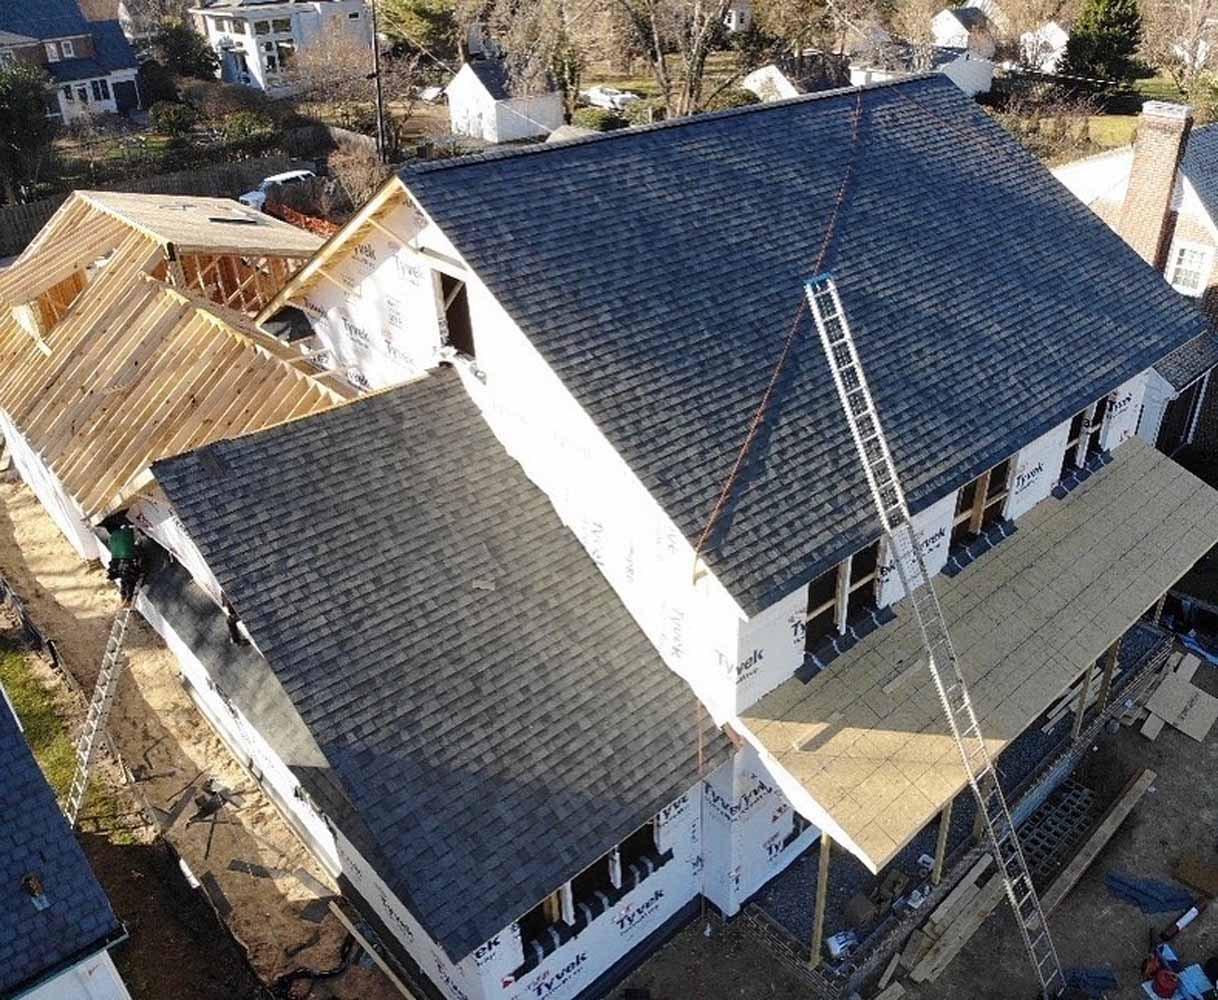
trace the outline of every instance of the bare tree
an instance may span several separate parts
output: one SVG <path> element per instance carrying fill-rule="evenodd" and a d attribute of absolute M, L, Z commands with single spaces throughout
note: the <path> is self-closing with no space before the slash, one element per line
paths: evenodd
<path fill-rule="evenodd" d="M 355 130 L 368 130 L 375 122 L 375 85 L 370 48 L 344 32 L 326 36 L 299 52 L 287 65 L 286 74 L 299 99 L 324 103 L 331 108 L 340 125 Z M 415 109 L 418 89 L 422 80 L 421 55 L 395 57 L 387 54 L 380 60 L 380 75 L 386 110 L 386 136 L 389 156 L 393 156 L 400 149 L 404 127 Z"/>
<path fill-rule="evenodd" d="M 731 0 L 615 0 L 633 42 L 648 64 L 670 117 L 689 115 L 703 108 L 708 101 L 734 83 L 740 77 L 738 72 L 730 79 L 718 81 L 710 93 L 703 94 L 708 59 L 716 41 L 720 37 Z"/>
<path fill-rule="evenodd" d="M 1168 74 L 1184 93 L 1191 97 L 1204 77 L 1218 68 L 1218 0 L 1142 0 L 1143 24 L 1142 55 L 1151 63 Z"/>
<path fill-rule="evenodd" d="M 933 69 L 935 48 L 932 20 L 943 8 L 942 0 L 897 0 L 892 15 L 892 24 L 896 33 L 910 45 L 911 69 L 919 73 Z"/>
<path fill-rule="evenodd" d="M 514 89 L 524 95 L 547 92 L 553 84 L 563 93 L 568 118 L 574 112 L 583 72 L 595 43 L 595 15 L 599 6 L 598 0 L 494 0 L 489 12 L 488 25 L 495 40 L 506 54 L 505 58 Z"/>

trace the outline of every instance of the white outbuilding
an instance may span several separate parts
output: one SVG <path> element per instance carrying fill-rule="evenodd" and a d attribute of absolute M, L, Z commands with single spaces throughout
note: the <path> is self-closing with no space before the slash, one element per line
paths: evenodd
<path fill-rule="evenodd" d="M 521 93 L 513 86 L 503 62 L 498 60 L 478 60 L 465 63 L 446 88 L 450 114 L 450 127 L 454 134 L 470 136 L 494 143 L 544 137 L 564 124 L 564 106 L 561 93 L 554 89 L 536 93 Z"/>

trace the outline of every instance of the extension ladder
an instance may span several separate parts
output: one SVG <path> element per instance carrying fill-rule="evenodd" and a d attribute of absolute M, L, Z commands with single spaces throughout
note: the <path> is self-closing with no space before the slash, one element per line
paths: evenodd
<path fill-rule="evenodd" d="M 805 282 L 807 299 L 903 588 L 913 608 L 927 654 L 930 673 L 986 828 L 992 853 L 1045 998 L 1058 997 L 1066 987 L 1065 978 L 997 773 L 985 743 L 936 592 L 926 568 L 921 540 L 911 518 L 834 280 L 826 273 Z"/>
<path fill-rule="evenodd" d="M 88 709 L 85 721 L 76 745 L 76 768 L 64 811 L 70 826 L 74 827 L 84 799 L 99 740 L 102 736 L 117 690 L 118 682 L 126 662 L 122 652 L 132 608 L 129 604 L 120 609 L 113 622 L 93 694 Z"/>

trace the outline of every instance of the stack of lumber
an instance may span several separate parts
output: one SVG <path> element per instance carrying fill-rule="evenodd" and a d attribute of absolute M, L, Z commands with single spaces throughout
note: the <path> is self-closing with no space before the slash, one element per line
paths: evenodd
<path fill-rule="evenodd" d="M 909 971 L 909 978 L 917 983 L 934 981 L 944 971 L 1002 900 L 1004 892 L 1003 881 L 991 872 L 992 858 L 988 853 L 978 861 L 960 883 L 951 891 L 931 914 L 923 927 L 913 933 L 901 955 L 900 964 Z M 991 877 L 983 885 L 982 880 L 988 873 Z"/>

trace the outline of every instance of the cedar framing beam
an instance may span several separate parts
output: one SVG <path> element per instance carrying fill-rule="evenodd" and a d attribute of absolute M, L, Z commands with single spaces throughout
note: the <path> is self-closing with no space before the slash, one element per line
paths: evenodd
<path fill-rule="evenodd" d="M 809 964 L 813 968 L 820 967 L 823 941 L 828 882 L 832 844 L 832 840 L 826 832 L 821 833 L 816 894 L 814 905 L 814 917 Z"/>
<path fill-rule="evenodd" d="M 986 506 L 987 497 L 992 470 L 987 470 L 976 482 L 976 487 L 968 530 L 971 535 L 979 535 L 982 529 Z"/>

